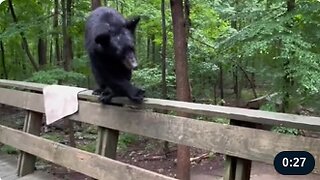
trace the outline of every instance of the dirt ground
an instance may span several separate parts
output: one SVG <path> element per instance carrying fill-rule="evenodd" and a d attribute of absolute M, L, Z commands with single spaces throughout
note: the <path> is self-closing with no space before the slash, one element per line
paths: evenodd
<path fill-rule="evenodd" d="M 124 150 L 118 151 L 117 160 L 140 167 L 169 176 L 176 177 L 176 145 L 170 144 L 169 153 L 165 156 L 162 150 L 163 142 L 148 138 L 139 137 L 138 140 L 131 144 Z M 191 164 L 191 180 L 208 180 L 221 179 L 223 176 L 223 167 L 224 157 L 223 155 L 210 152 L 194 148 L 191 148 L 191 157 L 195 158 Z M 292 179 L 307 180 L 313 180 L 320 179 L 320 176 L 316 175 L 300 176 L 282 176 L 275 172 L 272 166 L 261 163 L 254 162 L 252 167 L 251 180 L 270 180 L 274 179 L 279 180 L 288 180 Z M 86 180 L 91 178 L 79 173 L 71 171 L 65 168 L 43 161 L 37 162 L 37 169 L 51 173 L 60 178 L 70 180 Z M 25 112 L 18 109 L 0 105 L 0 123 L 15 128 L 22 129 Z M 83 139 L 77 139 L 78 144 L 84 141 Z"/>

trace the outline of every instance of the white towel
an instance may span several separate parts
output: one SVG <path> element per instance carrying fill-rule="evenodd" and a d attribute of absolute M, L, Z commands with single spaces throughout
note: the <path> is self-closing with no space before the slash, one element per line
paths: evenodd
<path fill-rule="evenodd" d="M 71 115 L 77 112 L 78 110 L 78 94 L 79 92 L 87 90 L 88 89 L 83 88 L 73 87 L 58 85 L 50 85 L 43 88 L 44 100 L 44 104 L 46 119 L 46 124 L 48 125 L 67 116 Z"/>

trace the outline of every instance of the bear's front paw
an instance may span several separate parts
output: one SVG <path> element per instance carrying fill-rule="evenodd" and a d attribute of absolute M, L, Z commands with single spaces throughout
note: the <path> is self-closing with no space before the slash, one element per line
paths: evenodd
<path fill-rule="evenodd" d="M 136 92 L 136 96 L 141 96 L 145 97 L 145 90 L 141 89 L 138 89 L 137 94 Z"/>
<path fill-rule="evenodd" d="M 133 102 L 140 104 L 143 102 L 145 95 L 145 90 L 141 89 L 137 89 L 136 93 L 135 94 L 135 95 L 130 98 Z"/>
<path fill-rule="evenodd" d="M 93 89 L 92 95 L 98 95 L 102 94 L 103 90 L 99 88 L 94 90 Z"/>
<path fill-rule="evenodd" d="M 102 91 L 101 95 L 104 96 L 108 96 L 114 93 L 113 92 L 110 88 L 106 88 Z"/>
<path fill-rule="evenodd" d="M 144 96 L 142 95 L 138 95 L 140 96 L 135 96 L 130 99 L 135 103 L 140 104 L 143 102 L 144 98 Z"/>
<path fill-rule="evenodd" d="M 109 96 L 103 95 L 102 94 L 99 98 L 99 100 L 101 103 L 106 105 L 107 104 L 111 104 L 111 102 L 112 96 L 108 95 Z"/>

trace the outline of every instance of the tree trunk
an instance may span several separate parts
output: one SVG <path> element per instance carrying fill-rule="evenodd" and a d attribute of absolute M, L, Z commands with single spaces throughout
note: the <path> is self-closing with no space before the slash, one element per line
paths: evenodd
<path fill-rule="evenodd" d="M 91 9 L 94 10 L 99 7 L 101 6 L 101 0 L 91 0 Z M 107 5 L 107 1 L 105 1 L 106 7 Z"/>
<path fill-rule="evenodd" d="M 251 73 L 251 79 L 250 77 L 252 84 L 253 88 L 256 88 L 256 76 L 254 72 Z M 252 62 L 252 66 L 255 70 L 255 60 L 253 60 Z"/>
<path fill-rule="evenodd" d="M 250 86 L 252 90 L 254 98 L 258 98 L 255 87 L 254 80 L 254 79 L 252 80 L 249 76 L 245 69 L 241 66 L 237 64 L 237 68 L 241 70 L 242 71 Z M 241 93 L 241 90 L 238 91 Z"/>
<path fill-rule="evenodd" d="M 184 0 L 184 5 L 186 24 L 186 33 L 187 31 L 186 37 L 188 38 L 189 36 L 191 24 L 190 13 L 190 1 L 188 0 Z"/>
<path fill-rule="evenodd" d="M 289 92 L 294 82 L 292 78 L 292 76 L 290 68 L 290 59 L 286 58 L 284 58 L 283 61 L 283 69 L 285 73 L 284 72 L 283 81 L 284 81 L 283 88 L 284 93 L 283 100 L 282 108 L 282 112 L 288 112 L 290 107 L 289 108 L 290 93 L 291 92 Z M 295 5 L 295 0 L 287 0 L 287 13 L 289 13 L 295 9 L 296 3 Z M 281 46 L 280 48 L 280 52 L 279 56 L 281 53 Z"/>
<path fill-rule="evenodd" d="M 64 49 L 63 53 L 64 59 L 63 63 L 64 62 L 63 66 L 66 71 L 70 71 L 71 70 L 72 58 L 73 60 L 72 43 L 71 36 L 68 31 L 68 29 L 71 25 L 71 12 L 72 0 L 62 0 L 62 9 L 63 11 L 62 16 L 63 32 L 63 36 L 64 46 L 63 44 Z"/>
<path fill-rule="evenodd" d="M 156 47 L 155 40 L 155 36 L 154 33 L 151 37 L 151 44 L 152 52 L 151 50 L 152 56 L 152 62 L 156 62 Z"/>
<path fill-rule="evenodd" d="M 63 48 L 64 46 L 63 55 L 64 59 L 63 64 L 64 70 L 69 71 L 71 70 L 72 54 L 72 49 L 71 38 L 67 30 L 71 23 L 71 10 L 72 0 L 61 0 L 62 8 L 62 20 L 63 40 L 64 43 Z M 75 147 L 74 129 L 72 120 L 66 119 L 64 121 L 64 127 L 68 127 L 66 128 L 69 134 L 69 139 L 70 145 L 71 147 Z"/>
<path fill-rule="evenodd" d="M 116 4 L 116 10 L 119 11 L 119 0 L 115 0 Z"/>
<path fill-rule="evenodd" d="M 150 46 L 151 42 L 150 44 L 150 39 L 151 38 L 147 37 L 147 57 L 146 58 L 149 62 L 150 58 Z"/>
<path fill-rule="evenodd" d="M 23 48 L 25 51 L 34 69 L 34 70 L 38 71 L 39 69 L 37 64 L 35 60 L 30 51 L 28 43 L 26 38 L 23 32 L 20 32 L 20 35 L 22 39 L 22 42 Z M 18 23 L 18 19 L 17 18 L 13 7 L 12 0 L 8 0 L 8 3 L 9 7 L 14 23 L 16 24 Z"/>
<path fill-rule="evenodd" d="M 62 20 L 62 27 L 63 43 L 63 59 L 62 64 L 65 70 L 67 69 L 65 65 L 66 65 L 65 61 L 68 61 L 65 59 L 68 59 L 68 52 L 66 51 L 70 51 L 69 50 L 67 46 L 68 37 L 67 30 L 67 24 L 66 20 L 67 22 L 66 5 L 66 0 L 61 0 L 62 12 L 61 16 Z"/>
<path fill-rule="evenodd" d="M 177 99 L 180 101 L 191 101 L 191 97 L 189 80 L 188 75 L 187 47 L 186 24 L 184 16 L 183 7 L 183 0 L 170 0 L 172 17 L 173 27 L 174 44 L 175 66 L 176 75 Z M 177 177 L 182 180 L 190 180 L 190 151 L 189 147 L 182 145 L 178 145 L 177 166 Z M 186 113 L 177 112 L 179 116 L 190 116 Z"/>
<path fill-rule="evenodd" d="M 294 10 L 296 6 L 295 0 L 287 0 L 287 12 L 290 12 Z"/>
<path fill-rule="evenodd" d="M 239 81 L 238 66 L 236 65 L 232 68 L 234 68 L 233 71 L 234 86 L 233 90 L 234 88 L 234 92 L 236 96 L 236 102 L 235 100 L 236 106 L 239 106 L 240 102 L 240 90 Z"/>
<path fill-rule="evenodd" d="M 167 89 L 166 76 L 167 64 L 166 60 L 167 52 L 167 35 L 166 24 L 165 7 L 165 0 L 161 0 L 161 7 L 162 25 L 162 53 L 161 51 L 162 59 L 162 97 L 163 99 L 167 99 Z"/>
<path fill-rule="evenodd" d="M 166 78 L 167 64 L 166 60 L 167 52 L 167 35 L 166 24 L 165 5 L 165 0 L 161 0 L 161 8 L 162 26 L 162 50 L 161 54 L 162 70 L 162 97 L 163 99 L 167 99 L 167 87 Z M 164 142 L 163 151 L 166 156 L 169 152 L 169 142 L 167 141 Z M 167 113 L 167 111 L 163 111 L 163 113 Z"/>
<path fill-rule="evenodd" d="M 214 92 L 213 91 L 214 95 L 214 103 L 216 106 L 217 102 L 217 80 L 214 84 L 214 88 L 213 90 Z"/>
<path fill-rule="evenodd" d="M 0 45 L 1 57 L 1 61 L 3 72 L 3 77 L 6 79 L 8 79 L 8 75 L 5 61 L 5 53 L 4 48 L 3 41 L 0 41 Z"/>
<path fill-rule="evenodd" d="M 219 64 L 219 81 L 220 95 L 221 100 L 224 99 L 224 83 L 223 79 L 224 81 L 223 77 L 224 79 L 223 74 L 223 66 L 221 62 Z"/>
<path fill-rule="evenodd" d="M 50 40 L 49 54 L 49 64 L 52 65 L 53 65 L 52 58 L 53 60 L 53 42 L 54 41 Z"/>
<path fill-rule="evenodd" d="M 122 0 L 120 3 L 120 13 L 122 14 L 126 13 L 124 11 L 124 6 Z"/>
<path fill-rule="evenodd" d="M 59 0 L 55 0 L 54 3 L 54 9 L 53 24 L 53 28 L 55 31 L 54 40 L 55 38 L 55 45 L 56 61 L 56 65 L 60 66 L 61 65 L 63 64 L 61 58 L 60 45 L 59 40 L 60 36 L 59 38 L 58 28 L 59 12 Z"/>
<path fill-rule="evenodd" d="M 38 40 L 38 56 L 39 66 L 41 70 L 47 63 L 47 59 L 46 55 L 47 47 L 46 40 L 44 40 L 41 36 Z"/>
<path fill-rule="evenodd" d="M 238 66 L 236 63 L 240 61 L 237 60 L 234 60 L 233 68 L 233 72 L 234 88 L 233 86 L 234 93 L 236 97 L 236 102 L 235 100 L 236 106 L 239 106 L 241 95 L 239 83 L 239 79 Z M 231 27 L 235 29 L 239 29 L 239 22 L 235 19 L 234 18 L 231 22 Z M 238 6 L 239 0 L 234 0 L 234 6 L 237 13 L 238 10 Z"/>

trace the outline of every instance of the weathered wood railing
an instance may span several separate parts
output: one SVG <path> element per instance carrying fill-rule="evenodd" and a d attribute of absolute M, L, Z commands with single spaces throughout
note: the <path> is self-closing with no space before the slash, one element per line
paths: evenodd
<path fill-rule="evenodd" d="M 310 152 L 316 158 L 316 165 L 314 172 L 319 172 L 320 148 L 320 139 L 307 137 L 284 135 L 262 130 L 234 125 L 224 125 L 212 122 L 208 122 L 187 118 L 152 112 L 144 109 L 161 109 L 177 111 L 209 116 L 218 116 L 253 124 L 282 125 L 301 129 L 320 130 L 320 118 L 262 111 L 237 108 L 155 99 L 149 99 L 143 104 L 134 108 L 111 106 L 104 106 L 96 102 L 98 98 L 91 95 L 91 90 L 79 94 L 79 112 L 68 117 L 72 120 L 92 124 L 99 127 L 99 136 L 96 150 L 99 155 L 87 152 L 47 140 L 39 137 L 41 122 L 41 116 L 44 112 L 42 89 L 45 85 L 41 84 L 15 81 L 0 80 L 0 103 L 28 110 L 23 131 L 16 130 L 0 125 L 0 142 L 14 147 L 22 151 L 19 161 L 18 175 L 24 175 L 33 172 L 35 159 L 36 156 L 90 176 L 97 179 L 131 179 L 144 180 L 155 179 L 174 179 L 114 160 L 119 131 L 131 133 L 195 147 L 228 155 L 224 179 L 249 179 L 251 161 L 258 161 L 272 164 L 276 154 L 285 150 L 302 150 Z M 116 99 L 115 101 L 132 105 L 129 101 L 122 99 Z"/>

